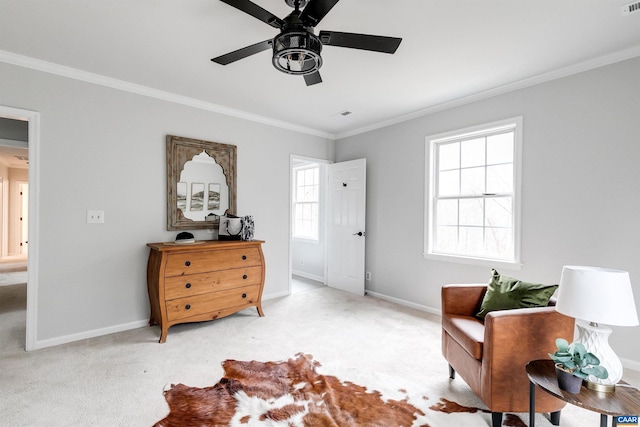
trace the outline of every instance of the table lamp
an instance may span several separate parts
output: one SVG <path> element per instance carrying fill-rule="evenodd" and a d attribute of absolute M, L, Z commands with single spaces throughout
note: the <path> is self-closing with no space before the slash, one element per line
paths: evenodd
<path fill-rule="evenodd" d="M 607 369 L 609 376 L 605 379 L 600 379 L 590 376 L 587 382 L 587 387 L 599 391 L 612 392 L 615 388 L 615 384 L 621 380 L 623 373 L 622 363 L 608 343 L 608 339 L 613 330 L 598 324 L 621 326 L 634 326 L 639 324 L 634 298 L 628 272 L 594 267 L 578 266 L 564 266 L 558 291 L 556 310 L 565 315 L 576 318 L 577 337 L 574 341 L 583 343 L 588 351 L 596 355 L 600 360 L 600 365 Z"/>

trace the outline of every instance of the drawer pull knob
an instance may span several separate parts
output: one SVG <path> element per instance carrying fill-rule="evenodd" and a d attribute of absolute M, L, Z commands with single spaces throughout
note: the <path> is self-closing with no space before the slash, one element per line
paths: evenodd
<path fill-rule="evenodd" d="M 245 274 L 245 276 L 244 274 L 242 278 L 245 280 L 246 280 L 248 276 Z"/>
<path fill-rule="evenodd" d="M 246 254 L 245 256 L 244 254 L 242 257 L 243 260 L 246 260 L 247 258 Z"/>
<path fill-rule="evenodd" d="M 192 284 L 191 286 L 191 283 L 186 283 L 185 287 L 188 289 L 191 288 Z"/>
<path fill-rule="evenodd" d="M 245 293 L 243 293 L 242 296 L 243 299 L 247 297 L 247 294 Z"/>
<path fill-rule="evenodd" d="M 189 305 L 188 303 L 185 307 L 186 310 L 189 310 L 191 307 L 190 303 Z"/>
<path fill-rule="evenodd" d="M 191 262 L 190 261 L 186 261 L 185 264 L 185 266 L 189 267 L 191 264 Z"/>

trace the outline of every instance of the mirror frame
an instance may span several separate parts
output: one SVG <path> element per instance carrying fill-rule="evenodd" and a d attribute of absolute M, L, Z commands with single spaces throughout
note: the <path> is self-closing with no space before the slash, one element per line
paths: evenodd
<path fill-rule="evenodd" d="M 171 135 L 167 135 L 166 140 L 167 170 L 167 230 L 171 231 L 178 230 L 209 229 L 218 227 L 220 221 L 195 221 L 185 217 L 177 207 L 177 184 L 185 164 L 204 151 L 210 156 L 222 167 L 228 189 L 229 199 L 228 208 L 224 214 L 235 214 L 237 197 L 236 188 L 237 147 L 233 145 L 194 139 Z"/>

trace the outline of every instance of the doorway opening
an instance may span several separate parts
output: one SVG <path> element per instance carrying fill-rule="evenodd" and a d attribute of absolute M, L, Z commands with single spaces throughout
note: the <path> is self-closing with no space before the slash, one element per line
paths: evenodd
<path fill-rule="evenodd" d="M 39 114 L 32 111 L 17 109 L 0 105 L 0 319 L 0 341 L 28 350 L 36 349 L 37 287 L 37 249 L 33 244 L 33 237 L 37 235 L 37 199 L 36 195 L 38 139 L 39 129 Z"/>
<path fill-rule="evenodd" d="M 330 161 L 293 155 L 290 161 L 291 182 L 290 199 L 291 208 L 290 219 L 290 276 L 289 293 L 296 293 L 315 289 L 326 286 L 327 263 L 326 224 L 326 201 L 327 165 Z"/>
<path fill-rule="evenodd" d="M 27 277 L 28 233 L 28 122 L 24 121 L 0 117 L 0 315 L 2 327 L 0 333 L 3 337 L 2 341 L 12 345 L 21 346 L 26 336 Z M 21 331 L 19 335 L 3 336 L 11 331 Z"/>

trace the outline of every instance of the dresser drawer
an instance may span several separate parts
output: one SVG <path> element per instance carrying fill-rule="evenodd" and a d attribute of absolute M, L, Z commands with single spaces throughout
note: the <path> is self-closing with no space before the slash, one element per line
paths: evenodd
<path fill-rule="evenodd" d="M 167 318 L 170 322 L 172 321 L 210 313 L 212 319 L 217 318 L 216 311 L 244 305 L 253 304 L 259 301 L 260 285 L 252 285 L 238 288 L 209 293 L 191 297 L 187 297 L 166 301 Z"/>
<path fill-rule="evenodd" d="M 262 250 L 263 241 L 254 240 L 250 241 L 202 241 L 193 245 L 177 245 L 173 242 L 147 244 L 150 250 L 147 266 L 147 286 L 151 310 L 149 325 L 159 324 L 161 330 L 159 343 L 166 342 L 169 327 L 180 323 L 208 321 L 228 316 L 252 306 L 256 307 L 259 317 L 264 316 L 261 301 L 265 278 L 265 261 Z"/>
<path fill-rule="evenodd" d="M 229 289 L 251 285 L 256 285 L 262 283 L 262 266 L 253 266 L 255 267 L 240 268 L 196 274 L 171 277 L 165 278 L 165 299 L 167 300 Z"/>
<path fill-rule="evenodd" d="M 260 265 L 262 261 L 259 248 L 254 247 L 235 249 L 206 251 L 182 252 L 168 255 L 165 270 L 165 277 L 169 277 L 207 272 L 226 269 L 237 268 Z"/>

